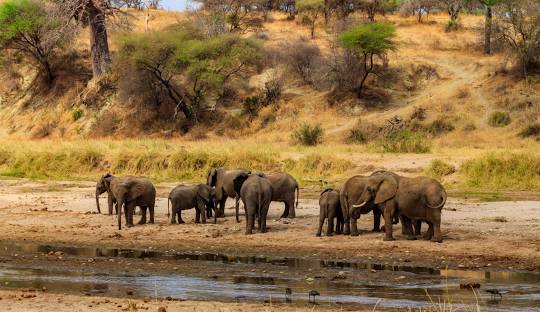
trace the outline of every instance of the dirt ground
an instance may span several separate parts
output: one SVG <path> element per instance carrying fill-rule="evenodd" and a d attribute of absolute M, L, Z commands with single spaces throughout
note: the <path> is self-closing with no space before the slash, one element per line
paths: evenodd
<path fill-rule="evenodd" d="M 394 228 L 396 242 L 383 242 L 381 233 L 371 233 L 372 223 L 371 215 L 362 216 L 359 228 L 365 231 L 358 237 L 345 236 L 315 237 L 318 220 L 318 202 L 313 199 L 301 199 L 296 219 L 277 220 L 283 209 L 282 203 L 273 203 L 270 210 L 268 225 L 269 233 L 244 236 L 245 222 L 236 223 L 233 216 L 235 210 L 228 207 L 225 219 L 218 219 L 218 223 L 194 224 L 194 210 L 183 213 L 186 224 L 170 226 L 166 215 L 167 207 L 166 196 L 173 184 L 159 184 L 155 225 L 144 225 L 118 231 L 116 217 L 96 214 L 93 182 L 36 182 L 24 180 L 1 180 L 0 188 L 0 241 L 30 241 L 74 246 L 113 247 L 165 250 L 201 251 L 240 255 L 260 255 L 282 257 L 306 257 L 320 259 L 339 259 L 390 264 L 404 263 L 441 268 L 486 268 L 540 270 L 540 202 L 526 201 L 498 202 L 478 202 L 450 197 L 444 211 L 442 227 L 444 242 L 440 244 L 422 240 L 408 241 L 401 235 L 401 229 L 399 225 Z M 106 210 L 106 199 L 101 197 L 102 209 Z"/>
<path fill-rule="evenodd" d="M 224 312 L 247 311 L 262 312 L 283 311 L 287 312 L 300 311 L 333 311 L 322 308 L 308 308 L 290 307 L 283 305 L 261 304 L 232 303 L 190 301 L 174 301 L 147 299 L 142 300 L 132 299 L 123 299 L 107 297 L 92 297 L 76 295 L 55 294 L 39 291 L 22 291 L 0 290 L 0 311 L 15 311 L 19 312 L 34 311 L 47 311 L 68 312 L 89 310 L 98 312 L 103 311 L 156 311 L 160 312 L 175 311 L 219 311 Z"/>

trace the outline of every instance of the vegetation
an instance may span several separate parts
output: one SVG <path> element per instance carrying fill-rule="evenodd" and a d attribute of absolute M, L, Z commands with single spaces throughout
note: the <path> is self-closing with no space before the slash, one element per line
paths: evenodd
<path fill-rule="evenodd" d="M 318 19 L 323 12 L 325 7 L 325 2 L 322 0 L 296 0 L 296 6 L 300 14 L 302 14 L 303 22 L 309 25 L 310 29 L 311 36 L 312 40 L 314 37 L 315 25 Z"/>
<path fill-rule="evenodd" d="M 354 88 L 358 96 L 361 97 L 363 88 L 367 78 L 371 74 L 376 70 L 374 59 L 376 57 L 385 57 L 387 52 L 395 50 L 396 46 L 393 40 L 395 33 L 395 26 L 383 23 L 370 23 L 356 26 L 350 30 L 340 35 L 340 44 L 346 49 L 352 52 L 363 66 L 363 74 L 359 82 Z"/>
<path fill-rule="evenodd" d="M 54 74 L 53 63 L 59 51 L 66 46 L 73 36 L 73 29 L 66 26 L 67 20 L 61 18 L 54 14 L 42 1 L 36 0 L 8 0 L 0 4 L 0 49 L 6 51 L 15 51 L 20 53 L 32 60 L 45 75 L 47 83 L 51 84 L 54 78 Z"/>
<path fill-rule="evenodd" d="M 511 123 L 511 119 L 509 114 L 510 113 L 497 111 L 492 113 L 489 117 L 488 123 L 493 127 L 502 127 L 506 126 Z"/>
<path fill-rule="evenodd" d="M 430 152 L 431 148 L 429 143 L 425 137 L 422 134 L 413 132 L 409 130 L 397 130 L 399 131 L 394 131 L 386 135 L 376 143 L 376 148 L 382 152 L 389 153 L 426 153 Z"/>
<path fill-rule="evenodd" d="M 492 153 L 464 162 L 460 169 L 460 174 L 466 186 L 476 188 L 482 188 L 502 190 L 536 190 L 540 189 L 540 158 L 538 155 L 526 153 L 508 153 Z"/>
<path fill-rule="evenodd" d="M 535 122 L 528 125 L 521 131 L 520 130 L 519 136 L 523 138 L 531 137 L 540 138 L 540 123 Z"/>
<path fill-rule="evenodd" d="M 434 178 L 439 179 L 452 174 L 456 172 L 456 168 L 452 165 L 445 162 L 439 159 L 437 159 L 432 161 L 431 162 L 430 164 L 424 171 L 425 174 Z"/>
<path fill-rule="evenodd" d="M 293 142 L 297 143 L 302 145 L 313 146 L 317 145 L 321 143 L 323 138 L 324 132 L 321 125 L 317 124 L 313 125 L 305 123 L 293 132 L 292 135 Z"/>

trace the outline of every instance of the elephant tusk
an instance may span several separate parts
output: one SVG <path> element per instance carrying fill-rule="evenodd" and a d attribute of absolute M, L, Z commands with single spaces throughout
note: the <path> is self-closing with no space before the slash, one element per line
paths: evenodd
<path fill-rule="evenodd" d="M 367 201 L 366 201 L 362 203 L 357 205 L 352 205 L 352 207 L 356 209 L 356 208 L 360 208 L 366 205 Z"/>

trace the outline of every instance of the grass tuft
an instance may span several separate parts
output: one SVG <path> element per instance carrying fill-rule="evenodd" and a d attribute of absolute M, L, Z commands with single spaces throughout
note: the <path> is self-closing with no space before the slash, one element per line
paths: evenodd
<path fill-rule="evenodd" d="M 314 146 L 322 143 L 324 132 L 320 124 L 311 125 L 306 123 L 301 126 L 301 127 L 297 129 L 292 133 L 292 137 L 293 141 L 297 144 L 309 146 Z"/>
<path fill-rule="evenodd" d="M 454 166 L 443 161 L 438 159 L 432 161 L 428 167 L 424 170 L 424 173 L 428 176 L 438 179 L 441 179 L 442 177 L 450 175 L 456 172 L 456 168 Z"/>
<path fill-rule="evenodd" d="M 385 136 L 380 140 L 376 144 L 376 148 L 381 151 L 387 153 L 426 153 L 430 152 L 431 148 L 429 143 L 424 135 L 407 130 L 401 130 L 389 134 Z"/>

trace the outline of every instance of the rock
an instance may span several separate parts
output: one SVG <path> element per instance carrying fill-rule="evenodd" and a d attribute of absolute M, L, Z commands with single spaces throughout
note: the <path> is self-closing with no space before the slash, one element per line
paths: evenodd
<path fill-rule="evenodd" d="M 373 273 L 377 273 L 377 270 L 373 269 L 371 269 L 372 274 Z"/>
<path fill-rule="evenodd" d="M 310 277 L 311 278 L 306 278 L 306 281 L 311 282 L 315 281 L 314 280 L 314 279 Z"/>
<path fill-rule="evenodd" d="M 174 300 L 173 299 L 171 296 L 167 296 L 165 299 L 165 300 L 170 301 Z"/>
<path fill-rule="evenodd" d="M 59 251 L 57 251 L 55 252 L 54 253 L 55 256 L 60 256 L 64 255 L 64 252 Z"/>

